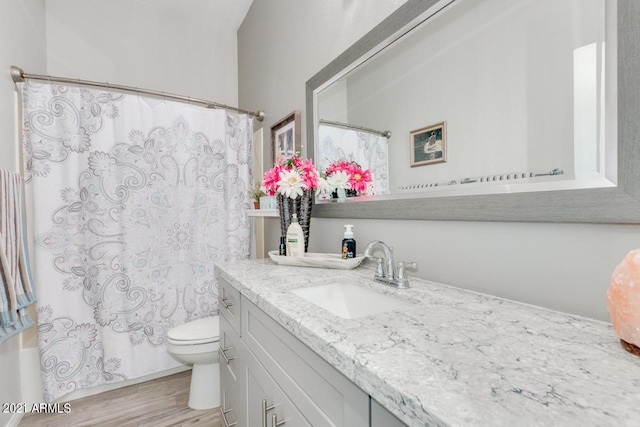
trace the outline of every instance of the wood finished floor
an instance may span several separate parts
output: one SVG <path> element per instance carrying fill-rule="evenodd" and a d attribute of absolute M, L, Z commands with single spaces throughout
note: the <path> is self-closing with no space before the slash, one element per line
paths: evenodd
<path fill-rule="evenodd" d="M 21 421 L 18 427 L 43 427 L 47 426 L 58 427 L 94 426 L 107 427 L 144 427 L 192 426 L 221 427 L 221 422 L 218 408 L 210 410 L 193 410 L 187 407 L 191 370 L 181 373 L 80 399 L 70 402 L 71 410 L 69 414 L 27 414 Z"/>

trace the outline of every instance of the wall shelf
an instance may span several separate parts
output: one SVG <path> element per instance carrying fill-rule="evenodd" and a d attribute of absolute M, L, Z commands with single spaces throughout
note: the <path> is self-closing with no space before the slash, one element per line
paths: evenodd
<path fill-rule="evenodd" d="M 246 214 L 250 217 L 279 217 L 279 211 L 276 209 L 249 209 Z"/>

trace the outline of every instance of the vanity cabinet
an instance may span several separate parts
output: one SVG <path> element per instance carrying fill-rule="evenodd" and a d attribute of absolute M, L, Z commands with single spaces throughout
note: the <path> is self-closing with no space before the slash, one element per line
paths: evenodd
<path fill-rule="evenodd" d="M 238 302 L 240 330 L 236 331 L 228 317 L 234 320 L 238 317 L 227 309 L 220 311 L 220 357 L 222 409 L 224 414 L 223 427 L 289 426 L 340 427 L 370 427 L 370 397 L 241 294 Z M 220 280 L 221 289 L 228 289 L 229 285 Z"/>

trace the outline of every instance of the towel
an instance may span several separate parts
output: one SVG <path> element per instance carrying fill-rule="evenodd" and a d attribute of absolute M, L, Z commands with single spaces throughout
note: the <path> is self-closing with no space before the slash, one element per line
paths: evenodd
<path fill-rule="evenodd" d="M 22 179 L 19 174 L 0 168 L 0 342 L 32 325 L 33 321 L 26 311 L 26 307 L 36 301 L 33 286 L 33 281 L 29 263 L 24 216 Z"/>

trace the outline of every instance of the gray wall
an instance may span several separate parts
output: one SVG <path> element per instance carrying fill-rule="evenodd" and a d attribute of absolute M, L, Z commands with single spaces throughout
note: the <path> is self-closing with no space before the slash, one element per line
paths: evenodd
<path fill-rule="evenodd" d="M 0 167 L 17 171 L 16 156 L 17 152 L 16 135 L 15 87 L 9 75 L 9 66 L 16 65 L 36 73 L 46 73 L 45 13 L 45 0 L 0 1 Z M 19 334 L 0 344 L 0 403 L 18 403 L 22 401 L 19 372 L 20 368 L 19 356 L 22 334 Z M 0 426 L 6 426 L 11 418 L 11 414 L 0 413 Z"/>
<path fill-rule="evenodd" d="M 353 223 L 360 252 L 369 240 L 380 239 L 394 246 L 397 260 L 417 261 L 421 266 L 415 276 L 456 286 L 607 321 L 606 292 L 612 270 L 630 250 L 640 246 L 640 226 L 572 224 L 461 222 L 387 220 L 342 220 L 313 218 L 311 225 L 310 252 L 339 252 L 343 223 Z M 263 124 L 267 136 L 272 124 L 296 108 L 302 110 L 303 145 L 305 141 L 305 83 L 308 79 L 402 3 L 379 0 L 375 2 L 361 0 L 300 2 L 296 0 L 255 0 L 238 34 L 240 105 L 246 108 L 264 108 L 268 116 Z M 278 219 L 266 219 L 267 250 L 276 249 L 280 232 Z"/>

